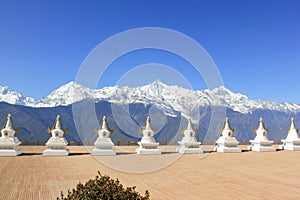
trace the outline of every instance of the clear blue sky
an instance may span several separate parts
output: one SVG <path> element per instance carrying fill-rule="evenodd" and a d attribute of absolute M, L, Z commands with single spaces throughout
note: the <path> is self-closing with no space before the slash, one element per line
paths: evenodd
<path fill-rule="evenodd" d="M 131 1 L 122 0 L 118 1 L 85 1 L 57 0 L 27 1 L 0 0 L 0 86 L 5 85 L 28 96 L 39 98 L 44 96 L 61 85 L 74 80 L 79 66 L 92 49 L 102 41 L 115 34 L 129 29 L 149 26 L 169 28 L 179 31 L 191 37 L 201 44 L 208 52 L 220 70 L 225 86 L 233 91 L 245 94 L 252 99 L 258 99 L 300 103 L 300 80 L 299 76 L 300 68 L 300 1 L 250 0 L 208 0 L 186 1 L 173 0 Z M 206 89 L 205 83 L 190 70 L 185 70 L 191 67 L 188 63 L 171 54 L 155 50 L 133 52 L 118 59 L 106 73 L 99 87 L 110 85 L 114 85 L 125 72 L 136 66 L 151 62 L 158 63 L 174 67 L 179 73 L 183 73 L 190 81 L 193 89 Z"/>

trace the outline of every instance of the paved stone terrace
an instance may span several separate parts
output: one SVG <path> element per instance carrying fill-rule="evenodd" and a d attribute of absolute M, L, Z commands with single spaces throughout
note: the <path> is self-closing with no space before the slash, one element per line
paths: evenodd
<path fill-rule="evenodd" d="M 172 153 L 175 147 L 165 148 L 163 155 L 156 155 L 142 156 L 134 154 L 135 146 L 117 147 L 117 151 L 123 151 L 120 155 L 113 157 L 106 157 L 99 161 L 89 154 L 84 147 L 70 146 L 71 155 L 67 157 L 42 157 L 42 151 L 46 148 L 42 146 L 21 146 L 25 152 L 22 156 L 14 157 L 0 157 L 0 188 L 1 194 L 0 199 L 12 200 L 21 199 L 56 199 L 61 190 L 66 194 L 67 189 L 74 188 L 79 181 L 84 182 L 97 175 L 97 170 L 114 178 L 118 178 L 124 186 L 136 186 L 141 193 L 148 188 L 152 199 L 300 199 L 300 152 L 283 151 L 269 152 L 247 152 L 226 154 L 213 152 L 204 157 L 197 155 L 184 155 L 180 157 L 177 153 Z M 107 163 L 122 165 L 122 169 L 135 170 L 141 173 L 146 165 L 151 169 L 158 168 L 155 172 L 137 174 L 119 171 L 108 167 Z M 176 161 L 161 169 L 159 167 L 163 161 L 168 159 Z M 205 147 L 206 151 L 212 147 Z"/>

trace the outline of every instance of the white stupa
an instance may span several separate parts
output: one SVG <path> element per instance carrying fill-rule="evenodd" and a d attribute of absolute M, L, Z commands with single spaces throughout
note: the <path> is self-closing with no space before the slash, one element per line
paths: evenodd
<path fill-rule="evenodd" d="M 239 143 L 234 136 L 232 136 L 234 132 L 234 129 L 231 128 L 228 117 L 226 117 L 223 129 L 220 131 L 221 135 L 216 142 L 217 145 L 214 150 L 218 152 L 225 152 L 223 153 L 230 152 L 241 152 L 241 150 L 238 146 Z"/>
<path fill-rule="evenodd" d="M 109 135 L 113 133 L 113 130 L 109 129 L 106 119 L 106 116 L 103 116 L 102 123 L 101 127 L 95 131 L 99 135 L 95 143 L 95 147 L 92 151 L 92 155 L 116 155 L 116 153 L 114 149 L 114 144 L 111 139 Z"/>
<path fill-rule="evenodd" d="M 19 132 L 19 129 L 16 129 L 13 124 L 12 119 L 10 114 L 8 114 L 6 121 L 2 127 L 1 128 L 0 147 L 0 156 L 16 156 L 22 153 L 22 150 L 16 147 L 20 145 L 21 143 L 18 139 L 18 138 L 14 136 L 16 132 Z"/>
<path fill-rule="evenodd" d="M 274 141 L 270 141 L 267 137 L 268 129 L 264 126 L 262 118 L 260 118 L 260 120 L 258 128 L 253 131 L 256 133 L 256 136 L 254 140 L 250 140 L 251 144 L 252 145 L 248 146 L 248 150 L 256 151 L 260 152 L 261 151 L 276 151 L 276 149 L 272 146 L 273 142 Z"/>
<path fill-rule="evenodd" d="M 68 128 L 64 129 L 61 122 L 60 117 L 61 116 L 57 115 L 56 119 L 51 129 L 49 127 L 48 129 L 48 133 L 51 133 L 52 136 L 49 139 L 46 144 L 46 145 L 48 148 L 43 152 L 43 156 L 68 156 L 69 154 L 69 149 L 64 148 L 68 145 L 68 144 L 67 140 L 64 137 L 64 133 L 66 133 L 68 132 Z"/>
<path fill-rule="evenodd" d="M 296 151 L 300 150 L 300 139 L 298 135 L 298 130 L 295 125 L 294 120 L 294 118 L 292 118 L 291 121 L 291 125 L 289 131 L 288 129 L 288 134 L 286 138 L 287 139 L 280 140 L 284 143 L 278 147 L 281 149 L 290 150 L 296 150 Z"/>
<path fill-rule="evenodd" d="M 150 118 L 148 115 L 144 129 L 139 132 L 142 132 L 143 136 L 140 142 L 138 142 L 139 146 L 140 147 L 136 149 L 137 154 L 161 154 L 160 150 L 158 149 L 159 143 L 156 142 L 154 136 L 155 132 L 152 127 Z"/>
<path fill-rule="evenodd" d="M 190 120 L 189 118 L 188 123 L 186 130 L 183 131 L 184 136 L 181 141 L 178 142 L 179 146 L 179 147 L 176 148 L 176 151 L 180 153 L 203 153 L 203 151 L 200 147 L 200 145 L 201 143 L 196 140 L 195 136 L 197 132 L 193 127 L 191 119 Z"/>

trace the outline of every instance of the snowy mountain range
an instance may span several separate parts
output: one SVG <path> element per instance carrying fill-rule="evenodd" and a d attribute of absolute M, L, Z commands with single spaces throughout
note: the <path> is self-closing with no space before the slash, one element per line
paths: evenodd
<path fill-rule="evenodd" d="M 253 100 L 248 99 L 248 97 L 242 94 L 233 92 L 222 86 L 219 87 L 212 90 L 200 90 L 196 91 L 184 88 L 174 85 L 167 85 L 158 80 L 150 84 L 135 88 L 115 86 L 94 90 L 85 87 L 75 82 L 71 82 L 64 85 L 52 92 L 47 96 L 41 99 L 37 100 L 33 98 L 24 96 L 22 94 L 15 91 L 11 91 L 7 86 L 3 87 L 0 86 L 0 102 L 4 102 L 15 105 L 23 105 L 23 106 L 39 108 L 63 106 L 66 106 L 82 100 L 92 100 L 96 102 L 105 101 L 116 104 L 128 104 L 141 103 L 147 105 L 154 105 L 162 110 L 167 116 L 175 116 L 174 111 L 179 112 L 186 117 L 190 117 L 192 112 L 196 110 L 197 108 L 206 106 L 223 106 L 243 114 L 251 113 L 255 110 L 265 109 L 287 113 L 296 113 L 300 112 L 300 105 L 291 103 L 281 103 L 269 101 Z"/>
<path fill-rule="evenodd" d="M 201 141 L 213 142 L 218 138 L 220 129 L 222 128 L 225 116 L 215 118 L 214 123 L 211 123 L 211 118 L 213 111 L 219 111 L 226 107 L 226 116 L 230 118 L 231 126 L 235 128 L 235 136 L 240 141 L 248 141 L 254 138 L 253 129 L 257 127 L 259 117 L 262 116 L 267 127 L 270 130 L 268 135 L 271 139 L 276 141 L 286 137 L 286 130 L 289 126 L 291 117 L 294 117 L 296 124 L 300 124 L 300 105 L 289 103 L 281 103 L 268 101 L 252 100 L 248 99 L 245 95 L 232 92 L 223 86 L 210 90 L 195 91 L 174 85 L 167 85 L 159 81 L 154 81 L 153 83 L 135 88 L 114 86 L 95 90 L 84 87 L 78 83 L 72 82 L 62 86 L 45 97 L 41 99 L 37 100 L 33 98 L 24 96 L 18 92 L 12 91 L 7 87 L 0 87 L 0 115 L 1 123 L 3 123 L 8 113 L 11 113 L 14 118 L 14 122 L 17 127 L 21 128 L 19 139 L 26 144 L 45 144 L 49 137 L 47 133 L 47 128 L 51 126 L 57 114 L 61 115 L 65 127 L 68 127 L 70 133 L 66 134 L 67 140 L 75 142 L 79 144 L 83 142 L 91 142 L 88 144 L 93 144 L 96 136 L 93 131 L 96 126 L 92 125 L 83 130 L 79 129 L 75 125 L 74 116 L 72 110 L 72 105 L 78 105 L 87 106 L 91 102 L 95 102 L 95 108 L 97 119 L 101 119 L 103 115 L 107 116 L 110 126 L 115 128 L 115 132 L 112 136 L 113 141 L 126 144 L 130 141 L 137 141 L 140 139 L 131 133 L 137 133 L 139 128 L 143 126 L 146 118 L 149 114 L 153 116 L 152 120 L 152 124 L 156 129 L 160 130 L 156 135 L 156 139 L 161 142 L 170 141 L 178 141 L 182 136 L 178 131 L 185 127 L 179 127 L 183 119 L 182 126 L 186 123 L 187 118 L 191 118 L 193 122 L 198 124 L 199 133 L 196 138 Z M 113 107 L 120 105 L 122 112 L 118 112 L 118 116 L 113 114 Z M 91 123 L 88 117 L 81 117 L 81 123 L 86 124 Z M 89 117 L 92 111 L 88 109 L 81 113 Z M 124 105 L 128 106 L 129 116 L 123 112 Z M 125 124 L 120 124 L 120 120 L 115 118 L 124 119 Z M 152 105 L 159 110 L 152 109 Z"/>

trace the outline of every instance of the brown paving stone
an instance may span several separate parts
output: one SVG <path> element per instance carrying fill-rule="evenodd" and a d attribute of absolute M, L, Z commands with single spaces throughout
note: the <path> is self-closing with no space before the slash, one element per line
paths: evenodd
<path fill-rule="evenodd" d="M 96 176 L 98 170 L 103 174 L 107 174 L 113 178 L 118 178 L 124 186 L 137 186 L 137 190 L 143 193 L 147 188 L 150 192 L 152 199 L 299 199 L 300 193 L 300 152 L 283 151 L 271 152 L 253 152 L 233 153 L 227 154 L 214 152 L 201 159 L 198 155 L 184 155 L 172 164 L 162 169 L 153 172 L 137 174 L 123 172 L 112 169 L 98 161 L 92 156 L 87 154 L 87 150 L 83 147 L 78 147 L 74 146 L 70 147 L 72 156 L 64 157 L 42 157 L 42 151 L 46 148 L 37 146 L 33 147 L 26 146 L 22 146 L 25 154 L 17 157 L 0 157 L 0 188 L 1 194 L 0 199 L 54 199 L 59 196 L 61 189 L 65 194 L 67 189 L 75 187 L 79 181 L 84 182 Z M 124 162 L 123 164 L 129 167 L 134 164 L 137 170 L 144 165 L 155 166 L 155 155 L 144 157 L 140 157 L 135 154 L 124 154 L 113 157 L 104 158 L 120 165 Z M 131 146 L 129 147 L 120 147 L 117 151 L 133 152 L 136 147 Z M 161 155 L 167 158 L 174 155 L 174 153 Z M 138 161 L 142 162 L 146 165 L 135 163 Z"/>

